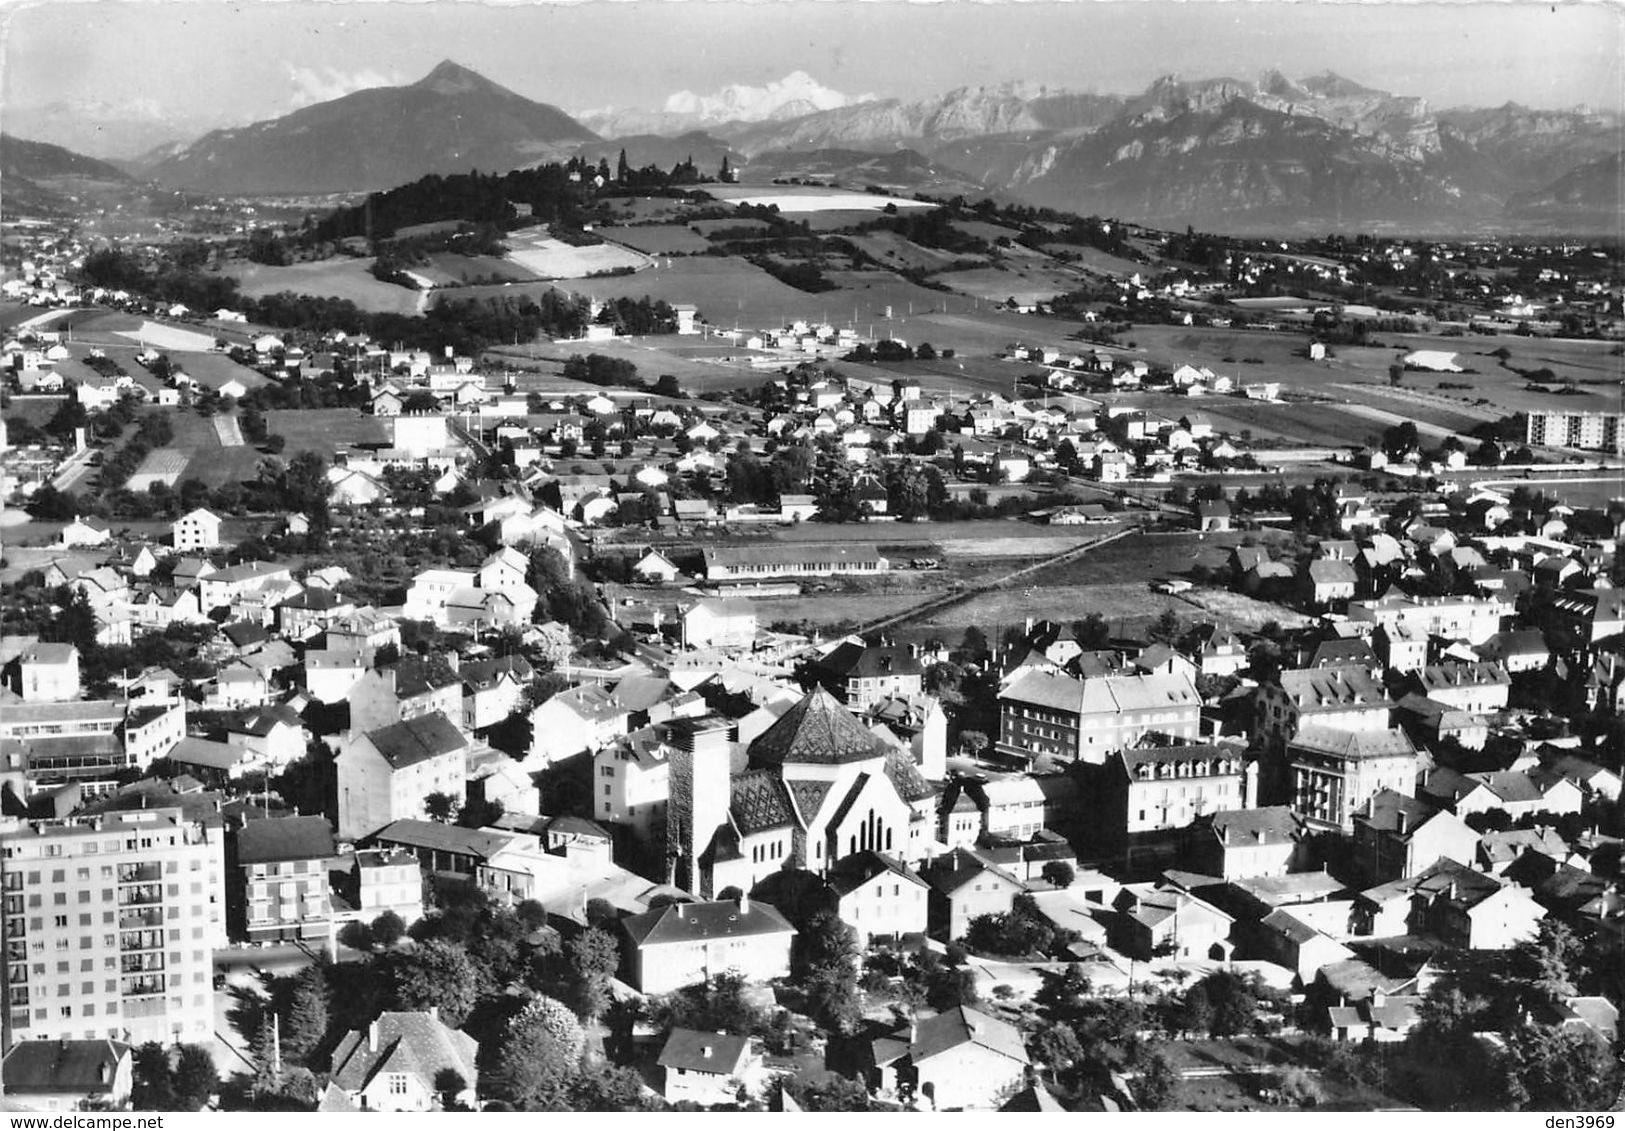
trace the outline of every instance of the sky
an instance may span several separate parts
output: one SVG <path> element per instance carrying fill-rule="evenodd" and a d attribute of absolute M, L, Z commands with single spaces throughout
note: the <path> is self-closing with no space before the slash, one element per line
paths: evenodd
<path fill-rule="evenodd" d="M 1622 106 L 1622 11 L 1605 3 L 1461 2 L 1437 3 L 1244 0 L 1017 0 L 914 2 L 903 0 L 612 0 L 488 3 L 477 0 L 42 0 L 13 0 L 1 10 L 0 125 L 6 106 L 35 107 L 59 101 L 102 103 L 123 113 L 236 123 L 271 117 L 360 88 L 415 81 L 448 56 L 529 97 L 575 111 L 604 107 L 656 109 L 676 90 L 711 93 L 730 83 L 760 85 L 799 69 L 837 91 L 916 99 L 961 86 L 1011 81 L 1108 93 L 1137 92 L 1158 76 L 1250 78 L 1273 66 L 1294 79 L 1330 69 L 1371 87 L 1426 98 L 1437 106 L 1523 104 L 1544 108 Z"/>

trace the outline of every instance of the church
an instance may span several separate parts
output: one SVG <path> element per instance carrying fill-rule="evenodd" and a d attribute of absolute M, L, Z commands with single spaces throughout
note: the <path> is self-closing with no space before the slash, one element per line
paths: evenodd
<path fill-rule="evenodd" d="M 921 775 L 907 746 L 871 730 L 822 687 L 813 690 L 740 752 L 729 740 L 731 722 L 716 715 L 670 722 L 670 781 L 666 823 L 669 881 L 705 899 L 732 886 L 747 892 L 760 880 L 789 865 L 824 875 L 839 858 L 871 850 L 914 865 L 935 851 L 935 792 Z"/>

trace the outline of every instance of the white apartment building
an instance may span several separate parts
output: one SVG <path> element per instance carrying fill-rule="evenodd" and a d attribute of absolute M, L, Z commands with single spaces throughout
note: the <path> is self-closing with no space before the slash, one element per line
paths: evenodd
<path fill-rule="evenodd" d="M 129 1042 L 210 1042 L 213 1031 L 213 947 L 223 940 L 223 863 L 218 837 L 203 824 L 187 821 L 179 808 L 160 808 L 57 820 L 10 821 L 0 827 L 0 891 L 3 895 L 0 942 L 3 947 L 4 1041 L 109 1038 Z"/>

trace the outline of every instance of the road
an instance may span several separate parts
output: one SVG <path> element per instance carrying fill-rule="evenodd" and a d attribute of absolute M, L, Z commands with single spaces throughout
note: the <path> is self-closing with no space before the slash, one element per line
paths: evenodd
<path fill-rule="evenodd" d="M 93 472 L 90 460 L 98 449 L 88 447 L 73 454 L 58 467 L 50 485 L 59 492 L 70 492 L 81 480 Z"/>

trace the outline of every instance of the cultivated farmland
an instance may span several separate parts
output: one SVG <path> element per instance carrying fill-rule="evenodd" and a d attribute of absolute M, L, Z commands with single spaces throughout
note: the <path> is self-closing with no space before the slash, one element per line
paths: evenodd
<path fill-rule="evenodd" d="M 609 243 L 576 247 L 559 240 L 533 234 L 525 237 L 510 237 L 508 259 L 538 279 L 580 279 L 597 273 L 628 269 L 637 270 L 650 265 L 650 259 L 641 253 Z"/>
<path fill-rule="evenodd" d="M 758 206 L 777 206 L 781 213 L 792 214 L 833 211 L 878 212 L 894 204 L 900 210 L 907 208 L 933 208 L 937 205 L 896 197 L 807 186 L 788 186 L 778 185 L 758 187 L 707 185 L 705 192 L 720 201 Z"/>

